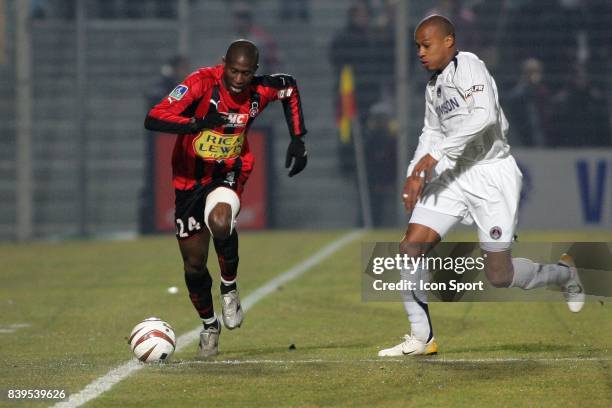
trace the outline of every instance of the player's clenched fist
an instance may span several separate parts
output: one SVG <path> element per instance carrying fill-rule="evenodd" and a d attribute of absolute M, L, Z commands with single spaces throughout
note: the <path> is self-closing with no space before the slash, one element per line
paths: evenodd
<path fill-rule="evenodd" d="M 291 166 L 291 162 L 293 161 L 293 165 L 288 175 L 291 177 L 299 173 L 306 167 L 307 163 L 307 153 L 303 139 L 303 137 L 297 138 L 298 137 L 293 137 L 289 145 L 287 150 L 286 157 L 285 168 L 289 168 Z"/>

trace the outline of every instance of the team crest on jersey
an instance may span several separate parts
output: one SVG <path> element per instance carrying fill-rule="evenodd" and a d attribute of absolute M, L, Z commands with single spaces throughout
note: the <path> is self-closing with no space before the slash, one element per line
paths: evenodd
<path fill-rule="evenodd" d="M 225 183 L 231 186 L 235 183 L 235 172 L 231 171 L 227 173 L 224 182 Z"/>
<path fill-rule="evenodd" d="M 174 100 L 178 101 L 182 99 L 187 92 L 188 91 L 188 87 L 184 85 L 180 84 L 182 85 L 177 85 L 174 89 L 169 95 L 168 97 L 170 101 Z"/>
<path fill-rule="evenodd" d="M 249 115 L 254 118 L 255 117 L 258 115 L 259 111 L 259 106 L 258 102 L 254 101 L 251 104 L 250 110 L 249 111 Z"/>
<path fill-rule="evenodd" d="M 499 240 L 500 239 L 502 235 L 502 231 L 500 227 L 499 226 L 495 226 L 491 228 L 489 233 L 491 238 L 495 240 Z"/>

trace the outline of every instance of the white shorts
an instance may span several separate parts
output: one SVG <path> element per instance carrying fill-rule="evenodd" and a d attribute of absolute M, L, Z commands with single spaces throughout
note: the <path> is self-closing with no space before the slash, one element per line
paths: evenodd
<path fill-rule="evenodd" d="M 434 230 L 442 237 L 459 221 L 469 224 L 476 222 L 481 248 L 488 251 L 503 251 L 509 249 L 513 240 L 518 219 L 518 208 L 522 183 L 522 175 L 513 157 L 509 156 L 500 160 L 445 172 L 427 185 L 411 216 L 410 222 L 424 225 Z"/>

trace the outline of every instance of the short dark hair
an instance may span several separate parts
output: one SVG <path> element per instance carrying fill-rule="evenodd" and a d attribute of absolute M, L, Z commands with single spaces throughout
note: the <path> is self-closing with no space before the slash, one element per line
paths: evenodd
<path fill-rule="evenodd" d="M 444 36 L 450 35 L 455 39 L 455 28 L 451 21 L 447 18 L 441 15 L 435 15 L 435 14 L 426 17 L 420 21 L 415 30 L 415 34 L 420 28 L 432 25 L 436 26 L 440 28 Z"/>
<path fill-rule="evenodd" d="M 248 40 L 243 39 L 239 39 L 231 43 L 226 52 L 225 58 L 227 62 L 235 61 L 238 57 L 243 57 L 250 61 L 252 61 L 254 65 L 258 65 L 259 53 L 257 46 L 252 42 Z"/>

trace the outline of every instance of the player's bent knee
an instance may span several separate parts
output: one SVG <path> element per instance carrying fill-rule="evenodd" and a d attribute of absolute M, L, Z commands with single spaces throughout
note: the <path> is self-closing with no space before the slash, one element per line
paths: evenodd
<path fill-rule="evenodd" d="M 204 269 L 205 265 L 201 260 L 191 259 L 184 259 L 184 263 L 183 261 L 185 275 L 195 275 L 200 274 L 203 269 Z"/>
<path fill-rule="evenodd" d="M 201 273 L 206 270 L 207 258 L 207 252 L 198 251 L 190 250 L 185 250 L 182 254 L 183 263 L 185 275 L 197 275 Z"/>
<path fill-rule="evenodd" d="M 214 239 L 223 240 L 227 239 L 231 235 L 232 213 L 230 205 L 226 203 L 218 203 L 209 214 L 208 221 L 208 225 L 212 234 Z"/>
<path fill-rule="evenodd" d="M 207 258 L 207 253 L 196 252 L 194 253 L 183 254 L 183 263 L 185 275 L 195 275 L 202 274 L 202 272 L 206 270 Z"/>
<path fill-rule="evenodd" d="M 440 241 L 440 236 L 432 229 L 424 225 L 410 223 L 399 247 L 400 253 L 415 257 L 425 254 L 438 242 Z"/>
<path fill-rule="evenodd" d="M 207 196 L 204 213 L 204 219 L 206 224 L 214 239 L 219 240 L 227 239 L 231 234 L 237 214 L 240 208 L 240 201 L 236 192 L 226 187 L 219 187 L 214 190 Z"/>
<path fill-rule="evenodd" d="M 485 262 L 485 273 L 489 281 L 494 287 L 503 288 L 509 287 L 513 279 L 513 268 L 510 253 L 506 251 L 496 252 L 489 252 L 485 251 L 484 253 L 486 261 Z"/>
<path fill-rule="evenodd" d="M 492 285 L 497 288 L 505 288 L 509 287 L 512 282 L 512 273 L 503 266 L 499 265 L 492 265 L 490 264 L 485 266 L 485 270 L 487 278 Z"/>
<path fill-rule="evenodd" d="M 508 278 L 501 276 L 502 277 L 495 276 L 493 276 L 488 278 L 488 279 L 492 286 L 496 287 L 497 288 L 505 288 L 509 287 L 512 282 L 512 279 L 506 279 Z"/>
<path fill-rule="evenodd" d="M 421 243 L 412 241 L 407 239 L 403 239 L 400 243 L 399 250 L 401 254 L 405 254 L 411 257 L 418 257 L 428 252 L 432 245 L 425 243 Z"/>
<path fill-rule="evenodd" d="M 185 281 L 188 287 L 192 287 L 208 289 L 212 288 L 212 278 L 206 268 L 195 269 L 191 267 L 188 268 L 186 263 L 185 265 Z"/>

